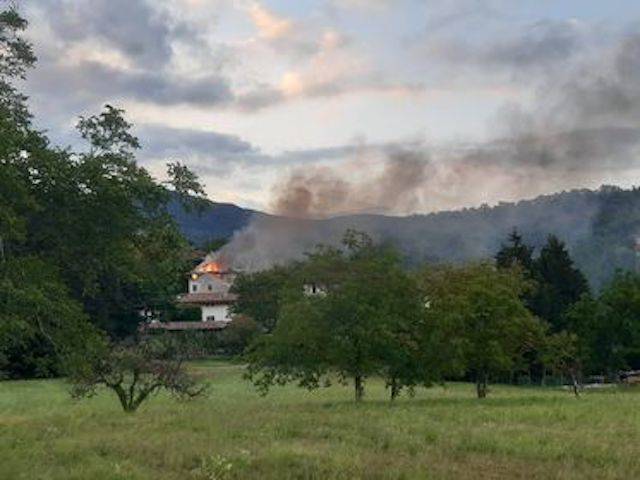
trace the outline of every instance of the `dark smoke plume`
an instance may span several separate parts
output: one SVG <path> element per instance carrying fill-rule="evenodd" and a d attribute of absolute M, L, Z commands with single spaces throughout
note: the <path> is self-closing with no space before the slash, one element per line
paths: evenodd
<path fill-rule="evenodd" d="M 321 218 L 356 213 L 393 213 L 410 211 L 420 207 L 420 201 L 426 180 L 429 161 L 425 151 L 396 151 L 383 158 L 381 168 L 375 173 L 378 162 L 374 159 L 363 156 L 342 169 L 323 167 L 302 168 L 295 171 L 281 183 L 277 184 L 274 189 L 275 197 L 272 208 L 276 214 L 296 218 Z"/>
<path fill-rule="evenodd" d="M 229 255 L 254 268 L 297 257 L 317 242 L 336 242 L 344 228 L 357 227 L 416 250 L 426 234 L 450 239 L 465 259 L 490 255 L 505 232 L 488 230 L 471 237 L 466 229 L 453 230 L 447 222 L 437 226 L 432 221 L 429 227 L 443 230 L 426 232 L 417 228 L 381 226 L 382 221 L 374 217 L 360 216 L 320 221 L 309 221 L 338 215 L 371 213 L 404 214 L 419 211 L 426 212 L 481 204 L 498 193 L 504 200 L 509 201 L 582 186 L 596 187 L 612 173 L 637 169 L 640 150 L 640 33 L 629 35 L 590 56 L 567 60 L 567 66 L 551 70 L 540 82 L 530 106 L 506 105 L 492 124 L 493 140 L 475 145 L 464 144 L 447 150 L 422 147 L 389 152 L 382 149 L 375 155 L 364 155 L 340 165 L 295 170 L 274 187 L 273 211 L 290 218 L 285 220 L 263 217 L 236 236 L 226 250 Z M 562 218 L 545 218 L 542 211 L 540 223 L 551 231 L 555 228 L 572 237 L 588 234 L 595 208 L 590 204 L 564 213 Z M 512 225 L 520 224 L 524 219 L 514 218 Z M 576 225 L 573 230 L 564 228 L 565 225 Z"/>

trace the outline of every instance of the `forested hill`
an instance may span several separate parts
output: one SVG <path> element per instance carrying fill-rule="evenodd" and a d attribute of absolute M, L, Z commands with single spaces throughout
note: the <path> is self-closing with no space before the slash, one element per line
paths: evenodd
<path fill-rule="evenodd" d="M 329 241 L 338 237 L 348 227 L 367 231 L 379 238 L 393 241 L 400 246 L 410 262 L 431 261 L 460 261 L 493 256 L 510 231 L 515 227 L 523 234 L 525 241 L 537 247 L 543 243 L 547 235 L 554 233 L 566 242 L 579 267 L 587 274 L 593 286 L 597 287 L 618 268 L 634 268 L 634 243 L 636 235 L 640 235 L 640 189 L 625 190 L 608 186 L 595 190 L 577 190 L 539 197 L 535 199 L 456 211 L 401 217 L 377 215 L 355 215 L 315 221 L 304 221 L 304 228 L 298 229 L 285 228 L 287 237 L 273 243 L 298 250 L 301 242 L 305 248 L 315 241 Z M 194 242 L 229 236 L 249 223 L 252 217 L 259 216 L 263 225 L 272 225 L 269 235 L 277 235 L 279 221 L 290 226 L 292 221 L 241 208 L 234 205 L 213 203 L 202 215 L 184 212 L 177 204 L 172 207 L 172 211 L 184 233 Z"/>
<path fill-rule="evenodd" d="M 192 208 L 187 211 L 177 196 L 174 196 L 168 206 L 169 213 L 174 217 L 184 235 L 194 244 L 201 245 L 211 240 L 230 238 L 234 232 L 244 228 L 255 214 L 260 216 L 264 214 L 239 207 L 233 204 L 208 202 L 209 206 L 200 212 Z"/>

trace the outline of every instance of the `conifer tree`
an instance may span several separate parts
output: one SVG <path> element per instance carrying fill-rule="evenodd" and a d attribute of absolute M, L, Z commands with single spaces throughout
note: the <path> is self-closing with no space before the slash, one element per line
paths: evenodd
<path fill-rule="evenodd" d="M 588 282 L 583 274 L 574 264 L 564 243 L 555 236 L 550 234 L 545 245 L 541 250 L 540 255 L 533 263 L 534 277 L 538 285 L 536 291 L 531 300 L 531 308 L 535 314 L 549 322 L 553 331 L 561 331 L 566 327 L 565 314 L 568 308 L 580 299 L 582 295 L 589 292 Z"/>
<path fill-rule="evenodd" d="M 522 237 L 515 227 L 509 235 L 507 243 L 502 245 L 495 257 L 497 266 L 501 268 L 509 268 L 517 264 L 527 271 L 530 271 L 532 266 L 533 260 L 532 261 L 533 248 L 527 245 L 523 242 Z"/>

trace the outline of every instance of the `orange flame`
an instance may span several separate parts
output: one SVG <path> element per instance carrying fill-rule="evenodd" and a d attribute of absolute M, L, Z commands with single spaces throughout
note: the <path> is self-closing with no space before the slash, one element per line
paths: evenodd
<path fill-rule="evenodd" d="M 223 270 L 222 266 L 217 262 L 213 261 L 214 262 L 209 262 L 201 266 L 199 269 L 200 272 L 214 273 L 216 274 L 222 272 Z"/>

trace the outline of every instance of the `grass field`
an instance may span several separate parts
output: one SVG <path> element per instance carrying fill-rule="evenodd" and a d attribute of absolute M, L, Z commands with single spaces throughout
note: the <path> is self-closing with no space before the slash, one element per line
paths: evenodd
<path fill-rule="evenodd" d="M 338 386 L 314 392 L 289 387 L 276 389 L 263 399 L 241 378 L 242 366 L 212 362 L 196 365 L 213 382 L 209 397 L 182 404 L 163 396 L 154 397 L 135 414 L 123 414 L 115 398 L 107 392 L 94 398 L 78 402 L 71 401 L 63 381 L 25 381 L 0 383 L 0 479 L 270 479 L 523 478 L 640 478 L 640 391 L 615 389 L 589 392 L 579 399 L 557 389 L 493 387 L 488 400 L 475 400 L 472 385 L 458 384 L 418 391 L 414 399 L 402 397 L 392 406 L 381 383 L 368 381 L 366 402 L 355 405 L 350 388 Z"/>

